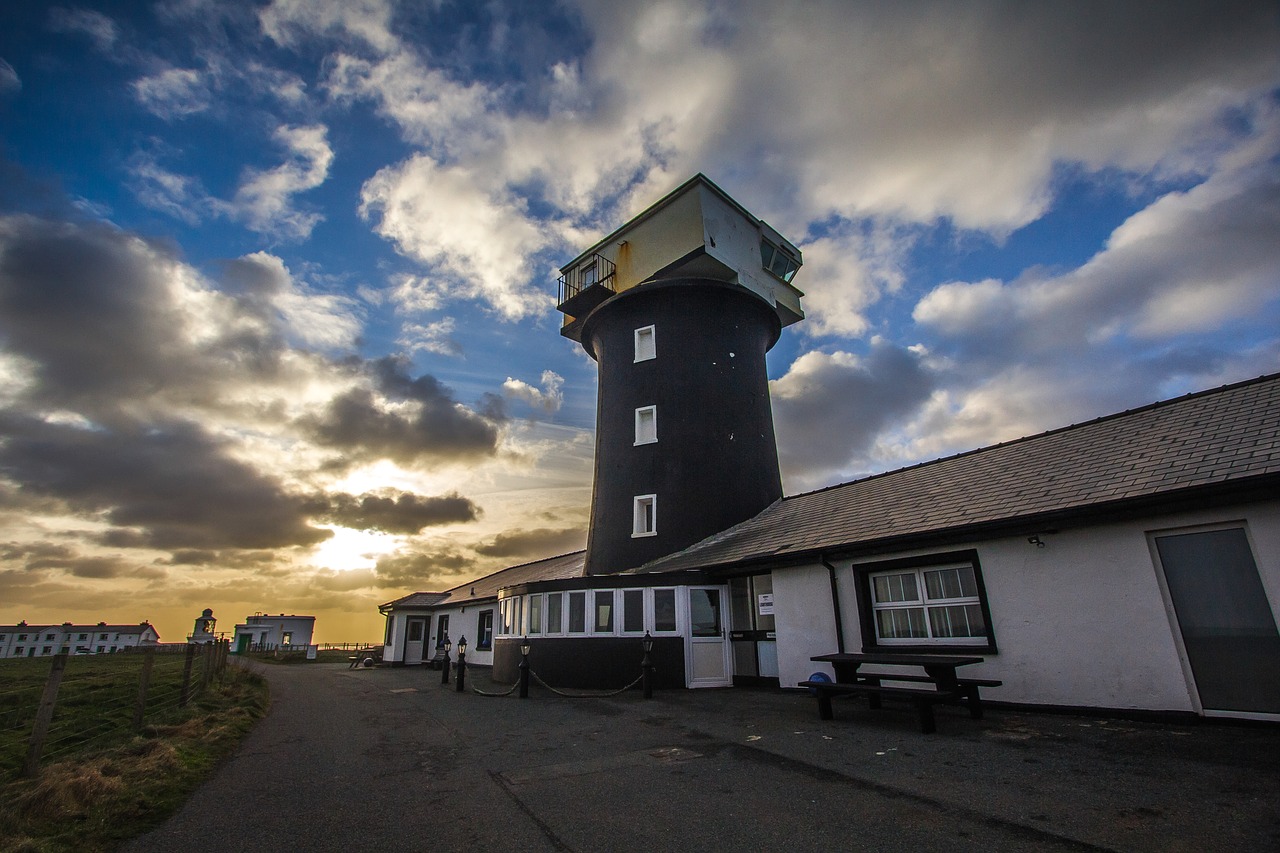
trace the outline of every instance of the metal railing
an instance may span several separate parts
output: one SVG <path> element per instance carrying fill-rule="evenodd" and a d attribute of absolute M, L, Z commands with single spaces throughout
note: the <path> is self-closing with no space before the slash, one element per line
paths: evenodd
<path fill-rule="evenodd" d="M 558 278 L 558 295 L 557 304 L 563 304 L 585 289 L 594 285 L 600 285 L 611 291 L 615 289 L 614 285 L 616 269 L 616 265 L 601 255 L 594 254 L 577 266 Z"/>

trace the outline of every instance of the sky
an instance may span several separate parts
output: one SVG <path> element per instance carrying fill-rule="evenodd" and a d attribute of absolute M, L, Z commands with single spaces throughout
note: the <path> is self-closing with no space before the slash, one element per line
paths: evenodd
<path fill-rule="evenodd" d="M 0 622 L 153 622 L 165 641 L 182 641 L 206 606 L 227 630 L 253 612 L 316 614 L 318 642 L 374 641 L 383 633 L 377 604 L 584 546 L 590 496 L 596 376 L 593 361 L 557 331 L 556 268 L 699 171 L 803 249 L 804 321 L 787 328 L 768 360 L 785 493 L 794 494 L 1280 370 L 1280 7 L 1274 2 L 641 2 L 385 0 L 174 0 L 53 4 L 30 0 L 0 5 Z"/>

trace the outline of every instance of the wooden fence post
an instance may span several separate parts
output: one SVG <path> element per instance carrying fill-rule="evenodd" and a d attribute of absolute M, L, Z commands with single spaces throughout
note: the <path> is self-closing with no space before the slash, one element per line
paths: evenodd
<path fill-rule="evenodd" d="M 203 648 L 202 661 L 201 686 L 201 692 L 207 691 L 213 674 L 213 658 L 214 646 L 212 641 L 205 643 Z"/>
<path fill-rule="evenodd" d="M 139 688 L 133 723 L 135 729 L 141 730 L 145 712 L 147 695 L 154 665 L 156 651 L 155 647 L 150 647 L 145 650 L 140 679 Z"/>
<path fill-rule="evenodd" d="M 184 707 L 188 704 L 190 697 L 191 676 L 194 656 L 196 647 L 192 644 L 188 644 L 186 648 L 181 688 L 180 707 Z"/>
<path fill-rule="evenodd" d="M 33 777 L 38 774 L 40 759 L 44 744 L 51 722 L 60 686 L 68 659 L 68 653 L 62 653 L 54 656 L 49 676 L 41 699 L 32 733 L 27 756 L 23 771 L 24 776 Z"/>

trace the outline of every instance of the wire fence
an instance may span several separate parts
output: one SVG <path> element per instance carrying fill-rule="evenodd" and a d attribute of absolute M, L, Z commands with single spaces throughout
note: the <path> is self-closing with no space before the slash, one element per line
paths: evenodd
<path fill-rule="evenodd" d="M 70 656 L 66 654 L 32 659 L 0 660 L 0 776 L 37 775 L 43 762 L 124 742 L 147 728 L 179 721 L 187 705 L 224 678 L 228 661 L 228 642 L 221 641 L 199 646 L 193 645 L 150 647 L 125 654 Z"/>

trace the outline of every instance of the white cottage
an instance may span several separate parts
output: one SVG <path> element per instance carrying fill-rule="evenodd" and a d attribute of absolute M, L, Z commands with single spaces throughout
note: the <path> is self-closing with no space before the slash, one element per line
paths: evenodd
<path fill-rule="evenodd" d="M 251 651 L 304 650 L 311 645 L 314 632 L 315 617 L 302 615 L 273 615 L 259 613 L 246 618 L 246 623 L 236 624 L 231 647 L 235 654 Z"/>

